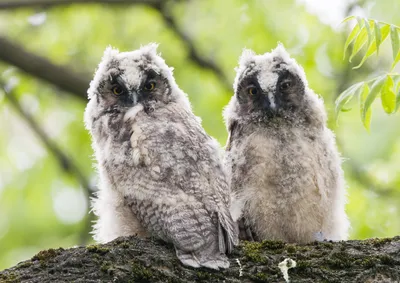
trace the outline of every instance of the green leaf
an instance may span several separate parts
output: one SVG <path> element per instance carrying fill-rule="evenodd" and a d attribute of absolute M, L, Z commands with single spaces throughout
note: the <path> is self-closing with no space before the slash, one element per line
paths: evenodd
<path fill-rule="evenodd" d="M 396 109 L 395 111 L 397 112 L 400 106 L 400 75 L 397 75 L 395 79 L 394 78 L 395 89 L 395 93 L 397 93 L 396 98 Z"/>
<path fill-rule="evenodd" d="M 336 105 L 335 109 L 336 117 L 336 121 L 337 121 L 339 114 L 339 113 L 342 109 L 353 97 L 355 93 L 363 84 L 363 82 L 361 82 L 356 84 L 355 84 L 350 87 L 341 93 L 338 98 L 337 98 L 335 103 Z"/>
<path fill-rule="evenodd" d="M 346 56 L 346 52 L 350 44 L 351 44 L 358 34 L 360 30 L 360 27 L 357 23 L 352 30 L 350 34 L 347 38 L 345 44 L 343 53 L 343 60 L 344 60 Z"/>
<path fill-rule="evenodd" d="M 358 66 L 353 67 L 353 69 L 357 69 L 361 67 L 366 60 L 376 52 L 378 51 L 378 45 L 376 42 L 376 41 L 378 37 L 380 41 L 379 45 L 386 39 L 389 34 L 390 30 L 390 25 L 385 25 L 379 28 L 379 26 L 375 26 L 375 33 L 377 33 L 376 30 L 379 30 L 378 34 L 373 42 L 370 43 L 367 51 L 361 61 Z"/>
<path fill-rule="evenodd" d="M 369 57 L 375 53 L 375 51 L 377 51 L 376 47 L 375 40 L 369 45 L 369 47 L 366 53 L 359 64 L 360 65 L 358 65 L 354 67 L 353 68 L 353 69 L 357 69 L 361 67 L 368 57 Z"/>
<path fill-rule="evenodd" d="M 365 102 L 369 92 L 371 92 L 367 83 L 364 83 L 362 88 L 360 88 L 359 100 L 360 110 L 360 116 L 364 126 L 367 130 L 369 133 L 370 127 L 371 117 L 372 111 L 370 107 L 367 111 L 364 111 L 365 107 Z"/>
<path fill-rule="evenodd" d="M 382 88 L 381 95 L 381 100 L 382 106 L 384 110 L 387 114 L 390 114 L 394 112 L 396 108 L 396 95 L 394 92 L 394 84 L 393 80 L 391 76 L 387 76 L 385 83 Z"/>
<path fill-rule="evenodd" d="M 394 68 L 400 60 L 400 49 L 397 55 L 392 64 L 391 69 L 392 71 Z"/>
<path fill-rule="evenodd" d="M 349 16 L 345 18 L 340 24 L 342 24 L 355 18 L 355 16 Z"/>
<path fill-rule="evenodd" d="M 374 23 L 375 40 L 377 54 L 379 54 L 379 47 L 382 41 L 382 37 L 381 30 L 379 22 L 375 20 Z"/>
<path fill-rule="evenodd" d="M 375 80 L 367 97 L 366 96 L 363 112 L 364 110 L 364 116 L 365 116 L 373 102 L 376 98 L 380 92 L 385 81 L 386 75 L 376 78 Z"/>
<path fill-rule="evenodd" d="M 397 29 L 395 26 L 391 25 L 390 28 L 390 33 L 392 45 L 392 48 L 393 60 L 396 60 L 396 58 L 400 48 L 400 41 Z"/>
<path fill-rule="evenodd" d="M 360 27 L 363 27 L 365 23 L 364 18 L 357 16 L 356 19 Z"/>
<path fill-rule="evenodd" d="M 371 30 L 369 21 L 366 19 L 362 20 L 364 21 L 364 25 L 366 29 L 367 33 L 367 39 L 368 37 L 367 46 L 369 46 L 370 45 L 373 39 L 373 36 Z"/>
<path fill-rule="evenodd" d="M 381 27 L 380 32 L 381 30 L 382 40 L 381 38 L 381 43 L 383 43 L 389 34 L 390 32 L 390 26 L 389 24 L 385 24 L 385 25 Z"/>
<path fill-rule="evenodd" d="M 365 44 L 367 41 L 367 32 L 365 26 L 364 26 L 359 33 L 356 38 L 351 55 L 350 56 L 349 61 L 351 62 L 353 57 L 356 55 Z"/>

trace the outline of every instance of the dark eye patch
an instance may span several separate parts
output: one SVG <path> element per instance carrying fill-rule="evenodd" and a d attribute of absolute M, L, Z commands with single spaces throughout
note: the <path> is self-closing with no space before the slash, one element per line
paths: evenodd
<path fill-rule="evenodd" d="M 278 71 L 279 76 L 276 87 L 277 91 L 283 93 L 283 94 L 288 93 L 290 93 L 303 94 L 305 90 L 303 89 L 305 88 L 304 84 L 298 75 L 292 73 L 286 70 L 283 71 L 279 72 Z"/>

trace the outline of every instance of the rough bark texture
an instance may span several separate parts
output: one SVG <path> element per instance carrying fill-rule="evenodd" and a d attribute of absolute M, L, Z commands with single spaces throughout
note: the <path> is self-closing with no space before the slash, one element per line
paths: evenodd
<path fill-rule="evenodd" d="M 66 249 L 61 248 L 42 251 L 29 260 L 20 263 L 16 266 L 0 272 L 0 282 L 154 282 L 285 282 L 278 264 L 288 257 L 297 262 L 297 266 L 289 270 L 289 278 L 291 282 L 400 282 L 400 236 L 392 238 L 382 239 L 371 239 L 362 241 L 330 242 L 317 242 L 305 245 L 286 244 L 281 242 L 267 241 L 261 243 L 249 242 L 243 242 L 230 257 L 231 267 L 226 270 L 215 271 L 203 268 L 195 269 L 182 266 L 176 257 L 173 247 L 158 241 L 138 239 L 134 237 L 118 239 L 105 245 L 92 245 L 85 247 Z"/>

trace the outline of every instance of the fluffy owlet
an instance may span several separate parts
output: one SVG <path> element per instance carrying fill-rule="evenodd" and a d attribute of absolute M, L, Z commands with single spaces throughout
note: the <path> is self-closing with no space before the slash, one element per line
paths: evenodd
<path fill-rule="evenodd" d="M 229 189 L 221 158 L 221 154 L 218 143 L 207 135 L 201 125 L 200 119 L 193 114 L 186 95 L 177 85 L 172 74 L 172 70 L 156 52 L 157 45 L 151 44 L 132 52 L 122 52 L 108 47 L 88 91 L 90 100 L 85 111 L 85 123 L 91 134 L 100 177 L 99 192 L 93 204 L 94 211 L 98 218 L 94 228 L 94 239 L 99 242 L 106 242 L 120 236 L 137 235 L 143 237 L 152 236 L 174 244 L 178 258 L 184 264 L 194 267 L 227 268 L 230 264 L 224 252 L 229 252 L 237 241 L 237 232 L 229 211 L 230 201 Z"/>
<path fill-rule="evenodd" d="M 250 240 L 278 240 L 303 243 L 315 240 L 343 240 L 347 238 L 349 223 L 345 211 L 345 184 L 341 164 L 341 159 L 336 147 L 334 135 L 326 126 L 326 115 L 323 102 L 308 86 L 303 69 L 291 58 L 281 44 L 269 54 L 257 55 L 246 49 L 240 59 L 234 86 L 234 94 L 225 110 L 224 114 L 229 134 L 226 150 L 226 162 L 230 177 L 231 189 L 235 197 L 232 207 L 233 218 L 239 220 L 240 238 Z"/>

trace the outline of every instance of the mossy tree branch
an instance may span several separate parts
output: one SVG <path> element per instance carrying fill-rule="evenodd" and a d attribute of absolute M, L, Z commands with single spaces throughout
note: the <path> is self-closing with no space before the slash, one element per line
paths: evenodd
<path fill-rule="evenodd" d="M 266 241 L 262 243 L 244 242 L 230 256 L 230 269 L 215 271 L 203 268 L 195 269 L 182 266 L 176 257 L 174 248 L 159 241 L 139 239 L 135 237 L 118 239 L 105 245 L 94 245 L 69 249 L 52 249 L 40 252 L 31 259 L 20 263 L 16 266 L 0 272 L 0 282 L 152 282 L 285 282 L 278 264 L 288 257 L 297 262 L 297 266 L 289 270 L 289 279 L 293 282 L 400 282 L 400 236 L 392 238 L 384 239 L 373 239 L 358 241 L 312 243 L 305 245 L 287 244 L 280 242 Z"/>

